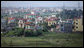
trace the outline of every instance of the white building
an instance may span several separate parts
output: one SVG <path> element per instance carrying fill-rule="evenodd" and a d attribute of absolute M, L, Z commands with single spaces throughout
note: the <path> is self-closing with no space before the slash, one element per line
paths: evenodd
<path fill-rule="evenodd" d="M 43 18 L 41 17 L 39 17 L 35 19 L 35 24 L 42 23 L 43 23 Z"/>
<path fill-rule="evenodd" d="M 11 15 L 12 14 L 12 10 L 9 10 L 9 14 Z"/>
<path fill-rule="evenodd" d="M 19 20 L 19 22 L 18 23 L 20 28 L 24 28 L 24 24 L 23 20 Z"/>
<path fill-rule="evenodd" d="M 35 12 L 31 11 L 31 14 L 35 14 Z"/>

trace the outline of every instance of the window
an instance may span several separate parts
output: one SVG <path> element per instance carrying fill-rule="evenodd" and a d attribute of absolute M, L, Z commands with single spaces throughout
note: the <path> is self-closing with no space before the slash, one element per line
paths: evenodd
<path fill-rule="evenodd" d="M 74 30 L 75 32 L 75 29 Z"/>
<path fill-rule="evenodd" d="M 78 23 L 75 24 L 78 25 Z"/>
<path fill-rule="evenodd" d="M 52 24 L 52 23 L 53 22 L 49 23 Z"/>
<path fill-rule="evenodd" d="M 73 30 L 75 27 L 76 26 L 72 26 Z"/>
<path fill-rule="evenodd" d="M 49 24 L 51 24 L 50 22 Z"/>
<path fill-rule="evenodd" d="M 56 24 L 55 22 L 54 25 Z"/>
<path fill-rule="evenodd" d="M 22 23 L 21 26 L 22 28 Z"/>
<path fill-rule="evenodd" d="M 76 21 L 78 21 L 77 19 Z"/>
<path fill-rule="evenodd" d="M 60 25 L 63 26 L 63 25 L 64 24 Z"/>
<path fill-rule="evenodd" d="M 30 29 L 30 26 L 28 26 L 28 29 Z"/>
<path fill-rule="evenodd" d="M 77 26 L 76 28 L 78 28 Z"/>
<path fill-rule="evenodd" d="M 26 28 L 27 30 L 27 25 Z"/>

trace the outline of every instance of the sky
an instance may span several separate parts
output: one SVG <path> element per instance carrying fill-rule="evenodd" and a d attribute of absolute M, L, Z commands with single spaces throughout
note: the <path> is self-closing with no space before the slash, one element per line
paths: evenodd
<path fill-rule="evenodd" d="M 29 6 L 34 7 L 62 7 L 64 3 L 65 7 L 78 7 L 78 2 L 79 2 L 81 7 L 83 7 L 83 1 L 1 1 L 1 7 L 31 7 Z"/>

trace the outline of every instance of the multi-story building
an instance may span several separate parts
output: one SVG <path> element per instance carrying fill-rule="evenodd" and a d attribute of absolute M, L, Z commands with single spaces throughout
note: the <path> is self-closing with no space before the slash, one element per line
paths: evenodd
<path fill-rule="evenodd" d="M 72 32 L 72 23 L 61 23 L 60 31 L 63 32 Z"/>
<path fill-rule="evenodd" d="M 35 18 L 35 14 L 26 14 L 24 17 L 24 19 L 33 18 Z"/>
<path fill-rule="evenodd" d="M 60 21 L 59 26 L 60 24 L 60 31 L 63 32 L 72 32 L 73 22 L 73 20 L 71 19 L 66 19 L 66 21 Z"/>
<path fill-rule="evenodd" d="M 42 23 L 43 23 L 43 18 L 39 16 L 38 15 L 35 19 L 35 24 Z"/>
<path fill-rule="evenodd" d="M 27 22 L 23 24 L 25 24 L 25 29 L 30 29 L 30 30 L 35 28 L 35 24 L 31 22 Z"/>
<path fill-rule="evenodd" d="M 18 24 L 20 28 L 24 28 L 24 23 L 23 19 L 20 19 L 18 23 Z"/>
<path fill-rule="evenodd" d="M 73 26 L 73 31 L 76 32 L 78 31 L 81 32 L 83 31 L 83 19 L 81 18 L 75 18 L 73 22 L 74 28 Z"/>
<path fill-rule="evenodd" d="M 11 23 L 15 22 L 15 17 L 8 17 L 8 24 Z"/>
<path fill-rule="evenodd" d="M 34 15 L 32 14 L 26 14 L 28 15 L 24 16 L 24 18 L 20 19 L 19 20 L 18 24 L 20 28 L 29 29 L 34 29 L 35 28 L 34 19 Z"/>
<path fill-rule="evenodd" d="M 55 17 L 52 17 L 47 20 L 48 22 L 48 26 L 49 26 L 53 25 L 57 23 L 57 22 L 55 21 L 59 19 Z"/>

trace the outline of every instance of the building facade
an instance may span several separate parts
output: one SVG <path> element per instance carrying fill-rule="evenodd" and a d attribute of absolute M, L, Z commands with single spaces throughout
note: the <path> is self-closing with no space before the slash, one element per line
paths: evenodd
<path fill-rule="evenodd" d="M 73 24 L 74 28 L 73 26 L 73 32 L 78 32 L 76 31 L 82 32 L 83 30 L 83 19 L 81 18 L 76 18 L 75 20 L 74 18 Z"/>

